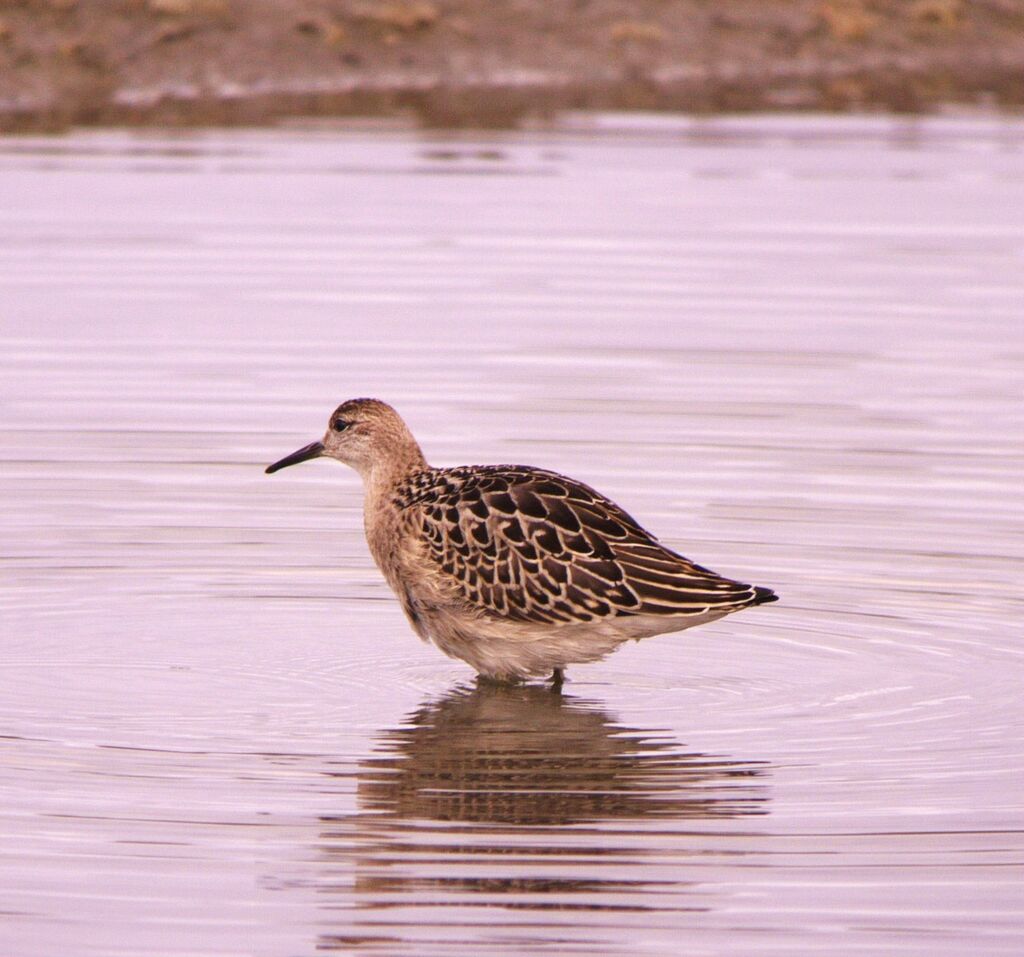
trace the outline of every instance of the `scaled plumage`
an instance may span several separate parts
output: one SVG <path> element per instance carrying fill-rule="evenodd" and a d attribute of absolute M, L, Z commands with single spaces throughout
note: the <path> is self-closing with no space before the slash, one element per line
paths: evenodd
<path fill-rule="evenodd" d="M 685 629 L 746 607 L 776 600 L 773 591 L 729 580 L 664 547 L 620 507 L 584 484 L 547 470 L 511 465 L 431 469 L 398 413 L 377 399 L 346 401 L 333 413 L 323 442 L 310 445 L 268 468 L 268 472 L 323 454 L 355 467 L 363 477 L 366 492 L 364 518 L 369 548 L 417 632 L 449 655 L 463 659 L 485 676 L 507 681 L 553 671 L 558 679 L 567 664 L 598 660 L 626 640 Z"/>

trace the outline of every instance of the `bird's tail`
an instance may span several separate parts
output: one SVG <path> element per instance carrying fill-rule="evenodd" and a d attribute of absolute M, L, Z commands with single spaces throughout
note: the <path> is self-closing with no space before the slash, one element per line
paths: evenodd
<path fill-rule="evenodd" d="M 778 601 L 778 597 L 772 589 L 764 587 L 754 586 L 754 592 L 755 596 L 752 604 L 756 605 Z"/>

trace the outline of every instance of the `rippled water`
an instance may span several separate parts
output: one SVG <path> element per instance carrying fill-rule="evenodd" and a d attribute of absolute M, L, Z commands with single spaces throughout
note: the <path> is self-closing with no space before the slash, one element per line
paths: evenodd
<path fill-rule="evenodd" d="M 3 475 L 0 730 L 0 949 L 6 955 L 562 954 L 1017 954 L 1024 951 L 1024 812 L 1021 583 L 1024 549 L 1024 123 L 791 119 L 633 124 L 609 118 L 563 131 L 474 139 L 323 130 L 0 140 L 0 463 Z M 317 462 L 267 478 L 261 467 L 319 435 L 335 402 L 363 393 L 396 403 L 436 464 L 517 460 L 569 472 L 609 493 L 670 544 L 723 573 L 778 589 L 783 601 L 688 632 L 628 646 L 604 663 L 573 669 L 561 699 L 541 687 L 477 690 L 467 669 L 416 641 L 371 563 L 361 536 L 359 482 L 335 463 Z"/>

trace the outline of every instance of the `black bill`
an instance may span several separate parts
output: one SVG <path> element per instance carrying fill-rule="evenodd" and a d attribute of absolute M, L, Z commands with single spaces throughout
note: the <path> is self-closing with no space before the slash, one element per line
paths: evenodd
<path fill-rule="evenodd" d="M 271 474 L 283 468 L 311 459 L 316 458 L 322 455 L 324 450 L 324 446 L 322 442 L 318 441 L 310 444 L 298 450 L 269 466 L 265 470 L 266 474 Z"/>

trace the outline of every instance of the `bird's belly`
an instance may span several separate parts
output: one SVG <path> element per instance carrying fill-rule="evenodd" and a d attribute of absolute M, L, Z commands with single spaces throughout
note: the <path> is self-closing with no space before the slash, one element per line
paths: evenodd
<path fill-rule="evenodd" d="M 402 600 L 406 613 L 417 632 L 447 655 L 465 661 L 482 675 L 503 680 L 514 680 L 531 676 L 550 674 L 554 669 L 600 660 L 624 642 L 680 630 L 722 617 L 723 612 L 694 616 L 619 616 L 578 624 L 553 624 L 524 622 L 482 615 L 457 604 L 440 604 L 406 593 Z"/>

